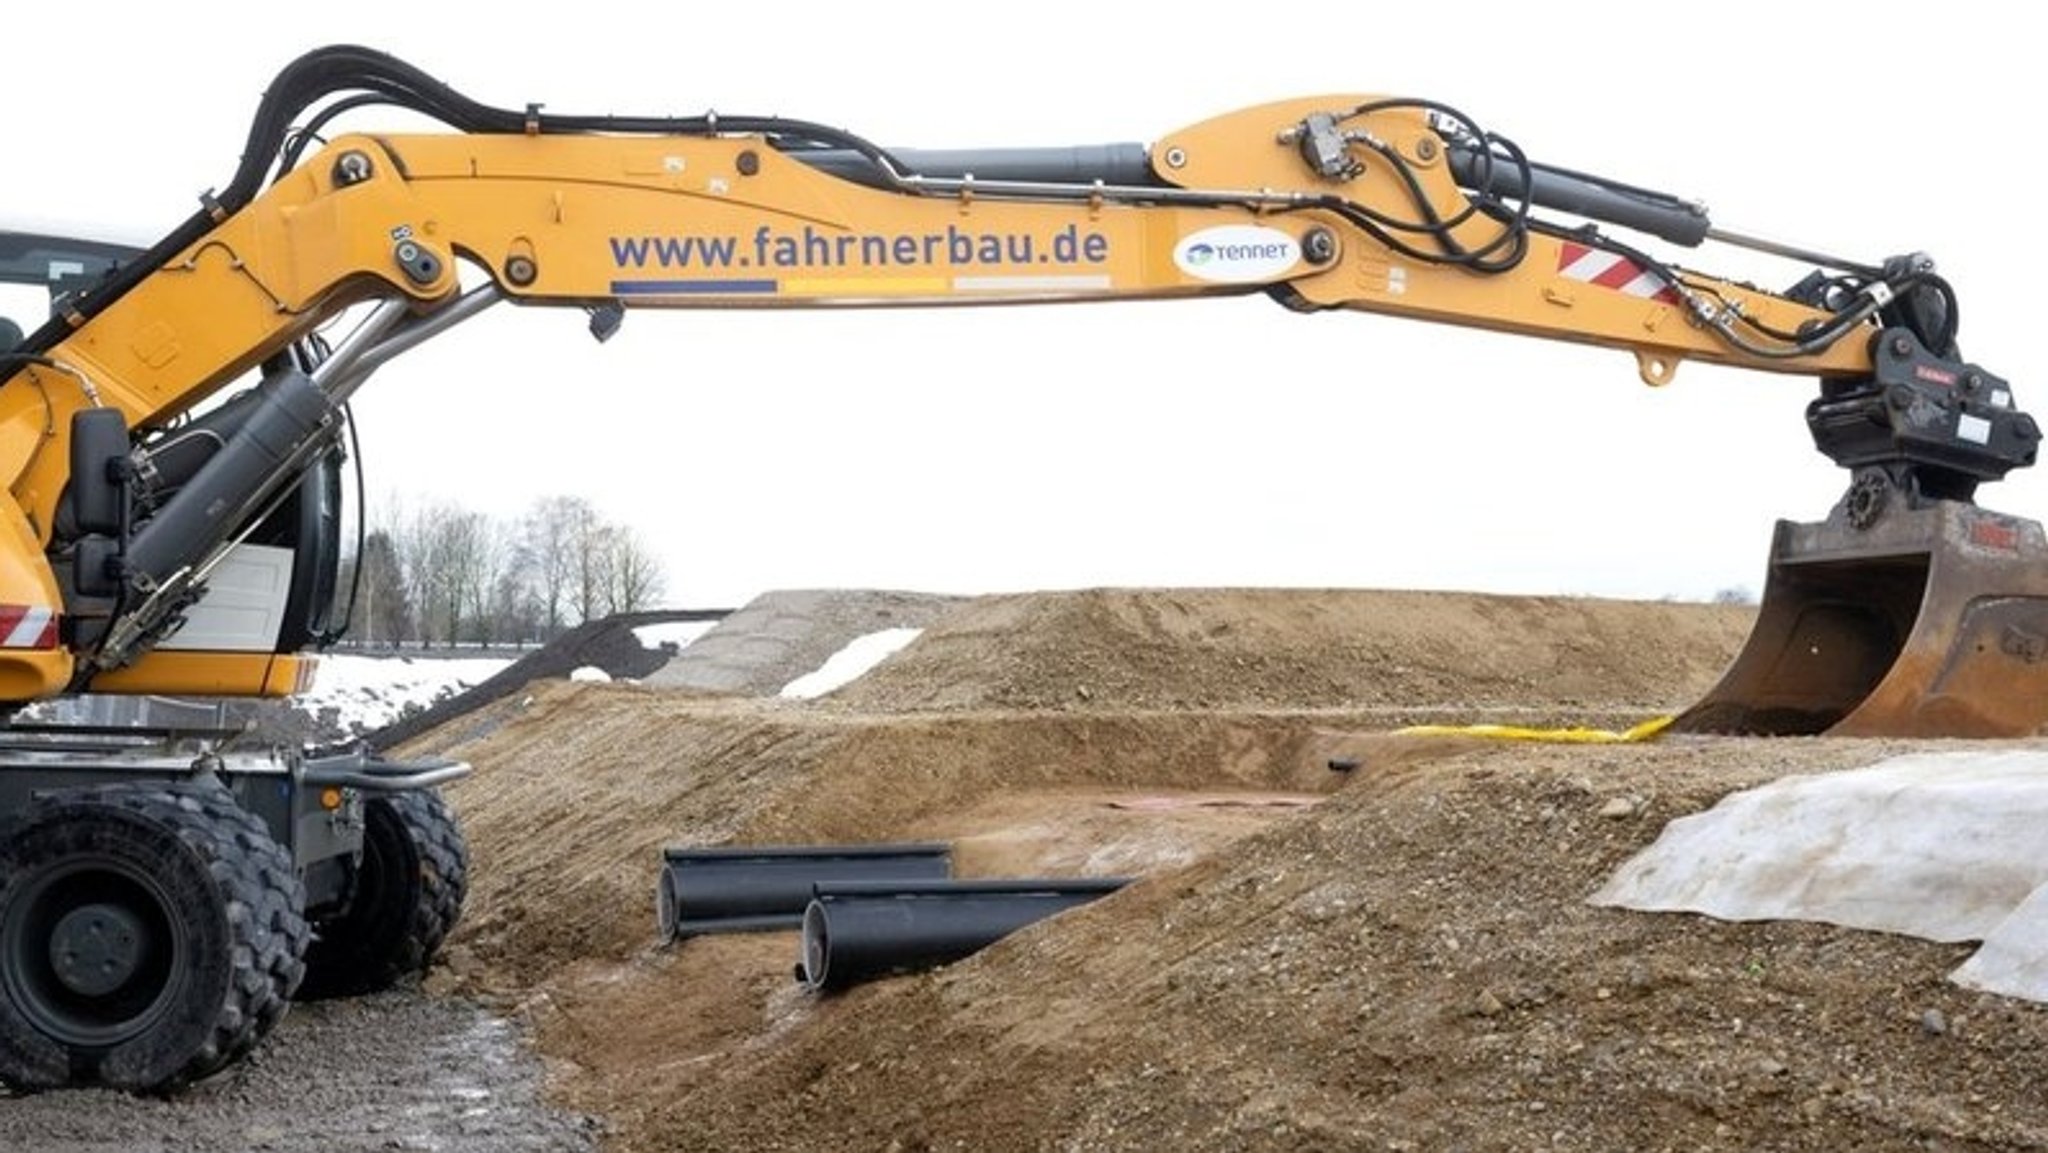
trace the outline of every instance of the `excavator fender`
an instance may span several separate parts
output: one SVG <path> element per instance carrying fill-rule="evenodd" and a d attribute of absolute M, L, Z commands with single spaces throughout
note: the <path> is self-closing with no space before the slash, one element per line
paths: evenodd
<path fill-rule="evenodd" d="M 1875 509 L 1853 489 L 1823 523 L 1778 522 L 1771 550 L 1765 592 L 1752 633 L 1715 689 L 1675 720 L 1672 731 L 1731 734 L 2012 738 L 2048 731 L 2048 541 L 2041 524 L 1959 502 L 1937 501 L 1918 507 L 1894 499 Z"/>

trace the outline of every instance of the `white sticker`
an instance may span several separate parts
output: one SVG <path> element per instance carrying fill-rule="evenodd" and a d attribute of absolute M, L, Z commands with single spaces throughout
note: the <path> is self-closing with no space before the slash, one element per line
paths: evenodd
<path fill-rule="evenodd" d="M 1396 265 L 1388 267 L 1387 290 L 1389 295 L 1405 295 L 1407 284 L 1406 268 Z"/>
<path fill-rule="evenodd" d="M 1956 433 L 1957 438 L 1981 445 L 1988 444 L 1991 432 L 1991 423 L 1984 419 L 1966 414 L 1961 414 L 1958 418 Z"/>
<path fill-rule="evenodd" d="M 2002 389 L 1998 389 L 1993 391 L 1990 397 L 1990 404 L 1994 407 L 2002 409 L 2010 408 L 2012 404 L 2011 395 L 2009 391 Z"/>
<path fill-rule="evenodd" d="M 48 279 L 57 280 L 65 277 L 82 275 L 85 271 L 85 265 L 81 262 L 62 259 L 53 259 L 48 262 Z"/>
<path fill-rule="evenodd" d="M 1273 280 L 1294 267 L 1300 261 L 1301 247 L 1293 236 L 1280 230 L 1255 225 L 1224 225 L 1201 230 L 1182 239 L 1174 250 L 1174 262 L 1184 273 L 1202 280 L 1223 283 L 1253 283 Z"/>

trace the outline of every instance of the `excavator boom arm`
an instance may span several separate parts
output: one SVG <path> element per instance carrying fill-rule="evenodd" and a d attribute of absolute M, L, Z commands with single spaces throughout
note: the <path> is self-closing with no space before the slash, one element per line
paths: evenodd
<path fill-rule="evenodd" d="M 845 151 L 808 158 L 760 135 L 471 134 L 343 137 L 174 254 L 43 352 L 88 373 L 138 425 L 174 416 L 349 305 L 371 296 L 404 297 L 425 312 L 455 295 L 459 261 L 474 261 L 510 299 L 527 303 L 711 308 L 1090 301 L 1271 291 L 1300 306 L 1352 308 L 1608 345 L 1637 353 L 1648 379 L 1662 384 L 1680 359 L 1696 358 L 1806 375 L 1857 376 L 1871 367 L 1866 340 L 1732 342 L 1705 319 L 1738 315 L 1757 333 L 1842 328 L 1840 315 L 1741 285 L 1637 264 L 1594 235 L 1554 236 L 1481 214 L 1454 181 L 1447 148 L 1427 125 L 1395 118 L 1386 128 L 1415 170 L 1404 174 L 1369 165 L 1352 187 L 1333 186 L 1277 138 L 1311 109 L 1371 102 L 1357 96 L 1252 108 L 1169 137 L 1151 152 L 1171 159 L 1146 183 L 1108 183 L 1079 163 L 1066 181 L 913 175 L 880 188 L 848 171 Z M 1434 218 L 1410 253 L 1389 246 L 1375 220 Z M 175 358 L 133 335 L 143 330 L 180 345 Z M 1128 148 L 1109 174 L 1131 177 Z"/>

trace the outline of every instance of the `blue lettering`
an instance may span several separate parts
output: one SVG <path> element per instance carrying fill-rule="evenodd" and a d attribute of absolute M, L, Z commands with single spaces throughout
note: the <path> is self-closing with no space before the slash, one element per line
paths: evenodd
<path fill-rule="evenodd" d="M 810 226 L 806 224 L 803 235 L 804 265 L 813 267 L 823 265 L 828 266 L 832 264 L 832 246 L 829 238 L 818 233 Z"/>
<path fill-rule="evenodd" d="M 728 267 L 733 263 L 737 245 L 737 239 L 730 237 L 698 238 L 698 250 L 704 265 L 712 267 Z"/>
<path fill-rule="evenodd" d="M 610 245 L 615 265 L 622 267 L 640 267 L 645 265 L 650 244 L 646 238 L 631 238 L 611 237 Z"/>
<path fill-rule="evenodd" d="M 613 263 L 619 268 L 716 269 L 734 267 L 809 268 L 970 265 L 997 267 L 1037 264 L 1101 264 L 1109 259 L 1109 237 L 1097 232 L 1082 233 L 1077 225 L 1067 225 L 1055 232 L 1017 231 L 974 232 L 949 224 L 942 233 L 858 234 L 806 225 L 796 232 L 780 232 L 770 225 L 759 225 L 748 233 L 729 235 L 612 236 L 607 239 Z M 1284 258 L 1292 251 L 1287 244 L 1231 244 L 1211 253 L 1226 259 Z"/>

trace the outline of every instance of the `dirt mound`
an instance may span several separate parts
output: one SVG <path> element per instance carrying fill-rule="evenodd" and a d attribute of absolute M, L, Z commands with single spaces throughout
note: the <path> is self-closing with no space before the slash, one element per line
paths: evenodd
<path fill-rule="evenodd" d="M 652 685 L 748 695 L 775 695 L 795 679 L 815 669 L 850 642 L 866 634 L 894 628 L 924 628 L 959 605 L 962 598 L 887 590 L 779 590 L 761 595 L 698 638 L 662 668 L 644 677 Z"/>
<path fill-rule="evenodd" d="M 1811 926 L 1736 926 L 1586 907 L 1583 896 L 1670 818 L 1782 773 L 1860 764 L 1904 746 L 1872 741 L 1688 739 L 1624 748 L 1505 747 L 1356 733 L 1412 717 L 1639 719 L 1702 692 L 1739 645 L 1746 609 L 1398 593 L 1131 591 L 986 598 L 955 609 L 864 679 L 816 702 L 674 693 L 643 685 L 548 685 L 494 706 L 487 736 L 433 738 L 478 766 L 453 792 L 476 851 L 470 914 L 440 979 L 523 1012 L 551 1063 L 561 1101 L 609 1118 L 611 1150 L 857 1148 L 1276 1148 L 2014 1147 L 2048 1140 L 2048 1108 L 2031 1088 L 2048 1012 L 1944 984 L 1962 949 Z M 790 979 L 791 934 L 654 944 L 653 886 L 663 845 L 949 839 L 968 874 L 1133 874 L 1145 881 L 945 969 L 815 1000 Z M 1338 752 L 1362 762 L 1349 776 L 1323 767 Z"/>
<path fill-rule="evenodd" d="M 1672 763 L 1664 749 L 1535 754 L 1500 749 L 1367 776 L 1309 816 L 1018 936 L 946 971 L 860 990 L 834 1003 L 770 998 L 764 1015 L 785 1041 L 726 1054 L 652 1105 L 647 1148 L 1524 1149 L 2024 1147 L 2048 1134 L 2048 1109 L 2034 1088 L 2048 1021 L 2039 1010 L 1963 992 L 1939 980 L 1968 950 L 1811 925 L 1723 925 L 1692 918 L 1627 916 L 1585 906 L 1582 896 L 1662 822 L 1772 773 L 1770 748 L 1735 742 Z M 1856 764 L 1868 751 L 1839 747 L 1808 765 Z M 1601 813 L 1652 791 L 1656 797 L 1624 818 Z"/>
<path fill-rule="evenodd" d="M 850 707 L 875 710 L 1150 708 L 1173 709 L 1424 707 L 1437 705 L 1493 713 L 1541 706 L 1641 714 L 1676 707 L 1709 688 L 1740 646 L 1755 612 L 1750 607 L 1445 593 L 1342 590 L 1100 590 L 981 598 L 940 619 L 910 648 L 835 696 Z"/>

